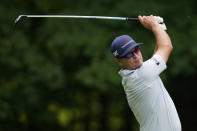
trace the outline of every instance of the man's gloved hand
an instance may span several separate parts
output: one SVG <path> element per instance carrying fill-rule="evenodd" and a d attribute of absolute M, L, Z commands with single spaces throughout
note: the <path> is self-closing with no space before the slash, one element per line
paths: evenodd
<path fill-rule="evenodd" d="M 163 30 L 167 30 L 167 28 L 162 17 L 158 16 L 154 16 L 154 17 L 157 21 L 159 25 Z"/>

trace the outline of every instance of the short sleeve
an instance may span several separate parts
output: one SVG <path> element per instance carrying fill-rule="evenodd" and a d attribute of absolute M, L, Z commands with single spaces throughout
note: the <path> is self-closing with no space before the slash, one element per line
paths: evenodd
<path fill-rule="evenodd" d="M 140 69 L 138 71 L 138 75 L 143 78 L 146 79 L 154 79 L 158 76 L 159 76 L 161 72 L 165 70 L 167 68 L 166 64 L 161 56 L 157 54 L 156 53 L 153 57 L 148 60 L 144 62 Z"/>

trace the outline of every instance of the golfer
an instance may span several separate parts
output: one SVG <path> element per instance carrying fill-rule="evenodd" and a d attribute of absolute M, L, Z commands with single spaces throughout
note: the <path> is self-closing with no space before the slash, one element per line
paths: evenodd
<path fill-rule="evenodd" d="M 119 36 L 114 39 L 111 45 L 111 51 L 115 57 L 115 61 L 119 64 L 122 69 L 119 72 L 122 78 L 122 84 L 124 88 L 129 105 L 135 116 L 140 125 L 140 131 L 181 131 L 181 125 L 178 114 L 176 110 L 175 106 L 172 100 L 164 86 L 159 76 L 161 72 L 166 69 L 166 64 L 173 47 L 172 46 L 171 41 L 167 33 L 160 26 L 153 15 L 149 16 L 138 16 L 139 20 L 144 27 L 152 31 L 156 39 L 156 44 L 154 52 L 151 58 L 144 62 L 142 56 L 139 46 L 143 43 L 136 43 L 130 36 L 126 35 Z"/>

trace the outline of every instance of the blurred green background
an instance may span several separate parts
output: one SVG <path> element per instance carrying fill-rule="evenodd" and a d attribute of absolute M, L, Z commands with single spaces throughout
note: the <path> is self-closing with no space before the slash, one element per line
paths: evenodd
<path fill-rule="evenodd" d="M 158 15 L 163 17 L 167 26 L 169 34 L 172 40 L 174 48 L 167 64 L 168 68 L 161 76 L 165 85 L 175 104 L 181 120 L 183 131 L 197 131 L 196 118 L 196 102 L 197 50 L 197 19 L 196 0 L 157 0 L 142 1 L 136 0 L 79 0 L 75 1 L 67 0 L 58 0 L 54 1 L 44 0 L 14 0 L 10 1 L 6 0 L 1 0 L 0 3 L 0 131 L 33 131 L 37 130 L 48 131 L 60 130 L 69 131 L 139 131 L 139 126 L 130 110 L 126 100 L 125 94 L 121 84 L 121 78 L 117 73 L 120 68 L 114 61 L 109 49 L 112 40 L 118 35 L 127 34 L 131 36 L 138 42 L 145 43 L 141 48 L 145 60 L 151 57 L 154 49 L 155 41 L 153 34 L 149 31 L 145 29 L 136 21 L 131 22 L 107 20 L 73 19 L 67 19 L 47 18 L 39 19 L 35 18 L 24 19 L 14 26 L 14 21 L 17 16 L 21 14 L 48 14 L 89 15 L 112 16 L 125 16 L 136 17 L 139 15 Z"/>

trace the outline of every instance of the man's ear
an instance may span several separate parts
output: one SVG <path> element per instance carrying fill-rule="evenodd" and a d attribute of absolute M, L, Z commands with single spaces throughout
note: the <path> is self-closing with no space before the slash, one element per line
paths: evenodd
<path fill-rule="evenodd" d="M 122 65 L 122 64 L 120 60 L 121 59 L 115 58 L 114 57 L 115 62 L 117 62 L 121 67 Z"/>
<path fill-rule="evenodd" d="M 116 58 L 114 58 L 115 62 L 119 63 L 120 60 Z"/>

